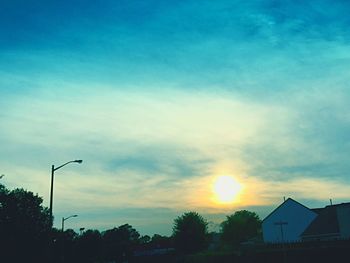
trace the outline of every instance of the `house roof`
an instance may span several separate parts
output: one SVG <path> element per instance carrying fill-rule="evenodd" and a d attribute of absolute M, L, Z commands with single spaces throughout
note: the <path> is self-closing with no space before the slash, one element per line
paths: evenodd
<path fill-rule="evenodd" d="M 339 207 L 346 206 L 350 206 L 350 205 L 349 201 L 348 203 L 344 203 L 333 205 L 326 206 L 325 208 L 317 208 L 313 209 L 318 215 L 315 219 L 305 230 L 301 235 L 302 237 L 311 236 L 324 235 L 331 234 L 335 234 L 340 232 L 338 220 L 337 209 Z"/>
<path fill-rule="evenodd" d="M 346 206 L 350 206 L 350 202 L 346 202 L 346 203 L 335 204 L 331 206 L 340 207 L 342 206 L 342 207 Z"/>
<path fill-rule="evenodd" d="M 263 222 L 267 219 L 281 207 L 287 202 L 290 202 L 291 201 L 311 211 L 316 212 L 302 204 L 295 200 L 291 198 L 289 198 L 282 203 L 276 208 L 267 216 L 261 221 Z"/>
<path fill-rule="evenodd" d="M 322 213 L 320 212 L 323 211 L 324 208 L 311 208 L 311 210 L 318 214 Z"/>
<path fill-rule="evenodd" d="M 301 235 L 303 237 L 310 236 L 323 235 L 339 233 L 339 228 L 336 205 L 332 205 L 334 206 L 326 206 L 325 208 L 321 208 L 317 209 L 318 216 L 311 223 L 305 230 Z"/>

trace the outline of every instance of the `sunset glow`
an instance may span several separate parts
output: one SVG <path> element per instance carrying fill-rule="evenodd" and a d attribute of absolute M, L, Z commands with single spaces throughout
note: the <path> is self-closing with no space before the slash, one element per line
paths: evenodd
<path fill-rule="evenodd" d="M 215 200 L 219 203 L 224 204 L 231 203 L 235 201 L 242 188 L 240 183 L 233 178 L 232 176 L 224 175 L 223 176 L 219 176 L 215 181 L 213 189 L 215 196 Z"/>

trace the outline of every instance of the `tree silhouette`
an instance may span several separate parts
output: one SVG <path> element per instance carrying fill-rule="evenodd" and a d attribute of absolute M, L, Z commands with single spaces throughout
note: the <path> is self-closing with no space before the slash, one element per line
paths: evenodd
<path fill-rule="evenodd" d="M 184 253 L 190 253 L 198 251 L 206 248 L 207 244 L 208 223 L 203 217 L 196 212 L 188 212 L 178 217 L 174 220 L 173 231 L 173 235 L 176 249 Z"/>
<path fill-rule="evenodd" d="M 150 244 L 149 242 L 150 246 L 151 247 L 155 249 L 156 248 L 173 248 L 174 246 L 173 237 L 169 237 L 160 235 L 158 234 L 154 234 L 151 239 Z"/>
<path fill-rule="evenodd" d="M 257 236 L 258 232 L 261 227 L 261 221 L 256 213 L 245 210 L 235 212 L 233 215 L 227 216 L 225 221 L 221 223 L 222 240 L 227 243 L 233 245 L 237 245 L 241 242 L 245 241 L 250 238 Z"/>
<path fill-rule="evenodd" d="M 102 238 L 101 233 L 97 230 L 86 230 L 81 236 L 77 237 L 76 242 L 76 253 L 77 253 L 76 257 L 76 261 L 79 262 L 85 262 L 87 263 L 92 262 L 96 262 L 101 258 Z"/>
<path fill-rule="evenodd" d="M 151 241 L 151 237 L 147 235 L 143 235 L 145 236 L 141 236 L 139 239 L 139 243 L 142 244 L 147 244 Z"/>
<path fill-rule="evenodd" d="M 3 253 L 2 254 L 3 257 L 11 258 L 12 262 L 23 260 L 37 262 L 44 260 L 44 252 L 49 240 L 49 234 L 51 229 L 49 213 L 48 209 L 42 206 L 43 199 L 29 191 L 22 189 L 15 189 L 10 191 L 4 186 L 0 184 L 0 242 Z"/>
<path fill-rule="evenodd" d="M 107 260 L 113 260 L 118 262 L 123 261 L 131 257 L 134 248 L 138 243 L 140 235 L 132 226 L 128 224 L 124 224 L 116 228 L 111 229 L 104 232 L 102 237 L 103 241 L 104 251 Z"/>

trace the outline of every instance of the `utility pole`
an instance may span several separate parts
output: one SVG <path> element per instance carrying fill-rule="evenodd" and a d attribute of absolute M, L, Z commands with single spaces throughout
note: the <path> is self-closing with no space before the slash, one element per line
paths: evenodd
<path fill-rule="evenodd" d="M 284 234 L 283 227 L 284 225 L 288 225 L 288 222 L 280 221 L 278 222 L 273 223 L 278 226 L 280 226 L 281 234 L 281 240 L 283 244 L 284 242 Z"/>
<path fill-rule="evenodd" d="M 284 239 L 284 235 L 283 226 L 289 225 L 288 224 L 288 222 L 282 221 L 283 220 L 273 223 L 277 226 L 280 226 L 281 236 L 282 249 L 283 251 L 284 263 L 288 262 L 287 261 L 287 252 L 285 248 Z"/>

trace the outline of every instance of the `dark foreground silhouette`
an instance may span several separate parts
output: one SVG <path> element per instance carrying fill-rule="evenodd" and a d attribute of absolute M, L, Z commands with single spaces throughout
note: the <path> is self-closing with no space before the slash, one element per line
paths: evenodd
<path fill-rule="evenodd" d="M 350 240 L 321 241 L 317 242 L 304 242 L 281 245 L 266 245 L 261 242 L 249 243 L 252 238 L 259 240 L 261 221 L 255 213 L 243 210 L 239 211 L 228 217 L 221 225 L 221 233 L 208 233 L 208 223 L 202 216 L 195 212 L 187 212 L 175 219 L 173 225 L 173 233 L 171 237 L 156 235 L 152 237 L 142 236 L 130 224 L 124 224 L 102 232 L 95 230 L 82 230 L 79 234 L 70 229 L 63 231 L 51 227 L 51 219 L 48 209 L 42 205 L 43 199 L 29 191 L 22 189 L 10 190 L 0 183 L 0 262 L 13 263 L 21 262 L 52 263 L 60 262 L 73 263 L 106 263 L 114 262 L 145 263 L 150 262 L 183 263 L 236 262 L 241 263 L 258 262 L 279 263 L 293 262 L 303 263 L 318 262 L 347 262 L 350 257 Z"/>

